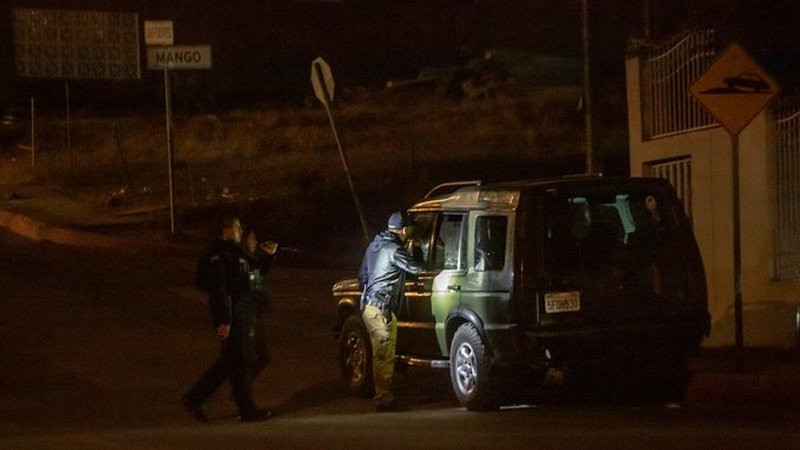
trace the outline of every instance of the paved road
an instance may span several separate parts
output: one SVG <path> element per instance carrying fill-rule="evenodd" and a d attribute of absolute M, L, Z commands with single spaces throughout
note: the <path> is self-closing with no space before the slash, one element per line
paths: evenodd
<path fill-rule="evenodd" d="M 797 448 L 800 414 L 796 409 L 695 402 L 674 410 L 661 405 L 594 404 L 563 393 L 531 399 L 537 407 L 520 407 L 487 414 L 468 413 L 454 404 L 445 373 L 414 370 L 400 377 L 399 392 L 413 408 L 407 413 L 378 415 L 372 412 L 370 401 L 348 396 L 337 381 L 334 343 L 330 333 L 332 314 L 329 291 L 331 282 L 348 271 L 305 270 L 278 266 L 272 275 L 274 293 L 272 319 L 274 361 L 254 387 L 257 401 L 278 411 L 277 418 L 258 424 L 238 424 L 226 388 L 213 398 L 207 409 L 215 422 L 207 427 L 193 422 L 178 405 L 178 397 L 214 357 L 217 350 L 203 297 L 191 289 L 192 258 L 138 255 L 111 249 L 81 249 L 28 241 L 0 231 L 0 362 L 0 448 L 222 448 L 238 446 L 244 448 L 515 448 L 525 446 L 559 448 Z"/>
<path fill-rule="evenodd" d="M 639 449 L 796 449 L 797 430 L 792 431 L 787 424 L 742 423 L 738 421 L 725 421 L 684 412 L 650 408 L 588 407 L 552 407 L 541 409 L 505 411 L 486 414 L 476 414 L 453 408 L 438 408 L 391 415 L 359 414 L 320 414 L 277 418 L 261 424 L 236 425 L 186 426 L 73 433 L 7 439 L 6 443 L 19 448 L 150 448 L 154 449 L 187 448 L 374 448 L 390 449 L 427 448 L 437 449 L 463 448 Z"/>

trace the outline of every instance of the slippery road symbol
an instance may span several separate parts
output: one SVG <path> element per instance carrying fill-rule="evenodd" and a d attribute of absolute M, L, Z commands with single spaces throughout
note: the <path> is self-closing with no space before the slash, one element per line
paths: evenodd
<path fill-rule="evenodd" d="M 780 87 L 758 63 L 738 43 L 731 43 L 690 87 L 690 94 L 732 135 L 736 135 L 746 127 L 780 92 Z"/>
<path fill-rule="evenodd" d="M 723 86 L 715 87 L 699 92 L 703 94 L 767 94 L 771 93 L 770 85 L 757 74 L 749 72 L 745 72 L 733 77 L 725 77 L 722 81 Z"/>

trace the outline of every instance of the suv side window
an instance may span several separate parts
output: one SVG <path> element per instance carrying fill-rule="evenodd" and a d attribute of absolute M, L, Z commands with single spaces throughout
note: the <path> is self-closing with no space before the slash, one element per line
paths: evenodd
<path fill-rule="evenodd" d="M 465 265 L 466 247 L 465 236 L 463 232 L 464 214 L 442 214 L 436 239 L 433 268 L 436 270 L 463 270 Z"/>
<path fill-rule="evenodd" d="M 475 227 L 475 249 L 474 258 L 476 271 L 499 271 L 504 269 L 506 250 L 506 241 L 507 217 L 503 216 L 480 216 L 476 218 Z"/>
<path fill-rule="evenodd" d="M 411 213 L 416 224 L 411 229 L 411 233 L 410 238 L 418 244 L 412 248 L 416 257 L 423 261 L 423 264 L 426 269 L 430 267 L 430 242 L 436 217 L 435 213 L 426 212 L 424 213 Z"/>

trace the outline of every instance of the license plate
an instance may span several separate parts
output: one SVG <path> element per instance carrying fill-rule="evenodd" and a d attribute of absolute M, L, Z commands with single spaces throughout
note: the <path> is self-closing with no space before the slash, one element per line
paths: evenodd
<path fill-rule="evenodd" d="M 570 291 L 568 292 L 554 292 L 546 293 L 544 299 L 546 313 L 556 313 L 580 311 L 580 291 Z"/>

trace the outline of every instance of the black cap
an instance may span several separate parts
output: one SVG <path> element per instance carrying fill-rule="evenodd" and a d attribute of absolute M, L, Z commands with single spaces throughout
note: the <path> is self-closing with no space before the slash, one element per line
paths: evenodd
<path fill-rule="evenodd" d="M 414 223 L 413 221 L 406 213 L 397 211 L 391 214 L 388 221 L 388 228 L 391 229 L 398 230 L 410 225 Z"/>

